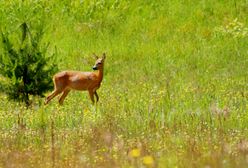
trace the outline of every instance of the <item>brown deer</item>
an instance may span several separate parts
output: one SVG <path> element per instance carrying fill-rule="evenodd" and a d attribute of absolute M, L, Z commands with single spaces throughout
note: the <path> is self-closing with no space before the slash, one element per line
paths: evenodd
<path fill-rule="evenodd" d="M 71 71 L 63 71 L 58 73 L 53 76 L 54 87 L 54 91 L 46 98 L 45 103 L 46 104 L 48 104 L 53 98 L 61 93 L 63 93 L 59 100 L 59 104 L 63 104 L 63 102 L 65 98 L 71 90 L 86 91 L 88 90 L 89 94 L 90 97 L 93 104 L 95 103 L 94 96 L 95 94 L 96 100 L 98 103 L 99 97 L 96 91 L 100 86 L 103 78 L 104 62 L 106 55 L 104 52 L 101 58 L 100 58 L 94 54 L 94 55 L 96 59 L 95 65 L 93 66 L 93 70 L 98 70 L 95 72 L 91 72 Z"/>

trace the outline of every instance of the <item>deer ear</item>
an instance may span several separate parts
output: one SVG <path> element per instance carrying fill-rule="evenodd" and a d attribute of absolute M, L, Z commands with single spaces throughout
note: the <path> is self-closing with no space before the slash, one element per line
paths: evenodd
<path fill-rule="evenodd" d="M 103 54 L 102 58 L 105 59 L 106 57 L 106 53 L 103 53 Z"/>
<path fill-rule="evenodd" d="M 93 57 L 96 59 L 100 58 L 94 53 L 93 52 Z"/>

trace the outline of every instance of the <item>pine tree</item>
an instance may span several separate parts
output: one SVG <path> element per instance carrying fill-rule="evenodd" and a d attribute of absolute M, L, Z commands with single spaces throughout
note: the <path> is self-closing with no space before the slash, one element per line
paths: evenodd
<path fill-rule="evenodd" d="M 51 77 L 57 70 L 57 66 L 55 63 L 55 53 L 50 56 L 46 56 L 48 48 L 48 44 L 42 43 L 42 38 L 44 34 L 44 28 L 41 26 L 37 29 L 31 32 L 28 24 L 24 22 L 20 27 L 20 31 L 16 37 L 19 38 L 15 40 L 11 39 L 9 34 L 1 32 L 2 40 L 3 51 L 0 55 L 0 74 L 5 77 L 10 79 L 6 88 L 5 91 L 9 98 L 15 100 L 23 102 L 28 106 L 30 105 L 30 95 L 39 96 L 43 96 L 44 93 L 52 88 L 52 84 Z"/>

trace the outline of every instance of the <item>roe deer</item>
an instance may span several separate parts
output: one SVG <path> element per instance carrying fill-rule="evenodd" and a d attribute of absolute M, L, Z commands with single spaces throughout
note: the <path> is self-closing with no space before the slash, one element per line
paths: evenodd
<path fill-rule="evenodd" d="M 103 78 L 104 62 L 106 55 L 104 52 L 102 58 L 97 58 L 99 57 L 94 54 L 95 58 L 97 59 L 94 66 L 93 65 L 93 70 L 99 70 L 96 72 L 90 72 L 70 71 L 63 71 L 58 73 L 54 75 L 53 79 L 54 85 L 54 90 L 46 99 L 44 104 L 48 104 L 53 98 L 61 93 L 63 93 L 59 100 L 59 104 L 63 104 L 63 102 L 65 98 L 71 90 L 76 90 L 83 91 L 88 90 L 92 102 L 94 105 L 95 100 L 94 99 L 94 94 L 98 103 L 99 97 L 96 91 L 100 86 Z"/>

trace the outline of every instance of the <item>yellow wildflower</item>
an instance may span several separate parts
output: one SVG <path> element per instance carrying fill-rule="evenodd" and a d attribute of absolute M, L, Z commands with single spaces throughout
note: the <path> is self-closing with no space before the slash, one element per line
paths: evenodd
<path fill-rule="evenodd" d="M 133 148 L 130 152 L 130 156 L 136 158 L 140 156 L 140 149 L 136 148 L 134 150 Z"/>
<path fill-rule="evenodd" d="M 84 111 L 85 116 L 86 115 L 90 113 L 90 110 L 86 108 Z"/>
<path fill-rule="evenodd" d="M 151 165 L 155 164 L 154 163 L 154 161 L 153 157 L 148 155 L 149 156 L 144 156 L 143 159 L 143 163 L 148 166 Z"/>

